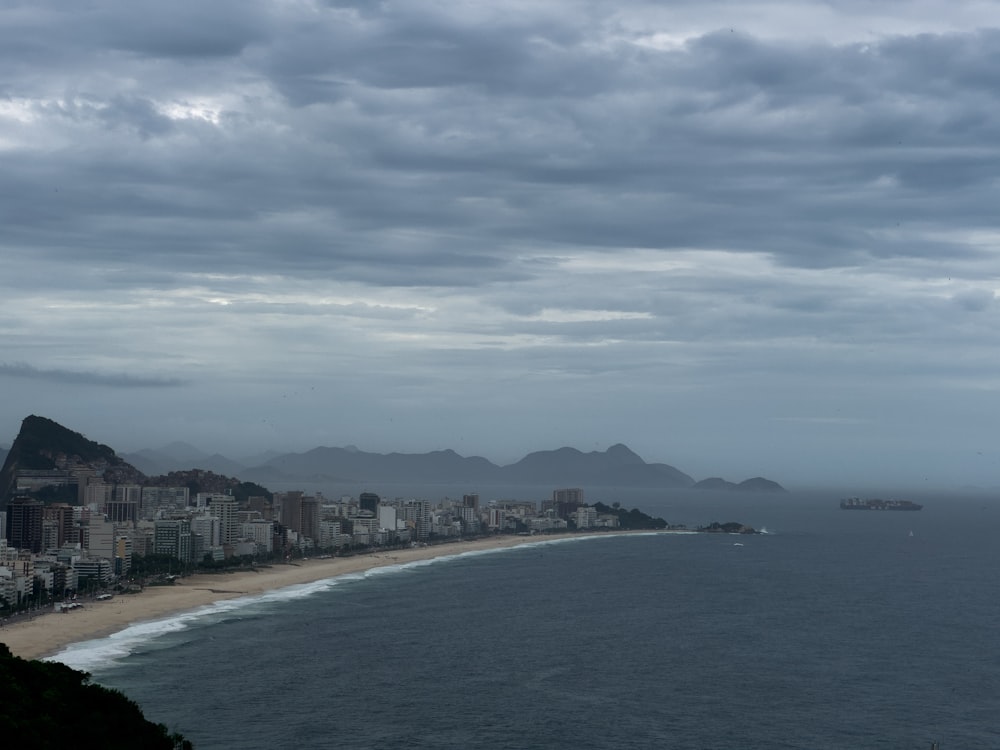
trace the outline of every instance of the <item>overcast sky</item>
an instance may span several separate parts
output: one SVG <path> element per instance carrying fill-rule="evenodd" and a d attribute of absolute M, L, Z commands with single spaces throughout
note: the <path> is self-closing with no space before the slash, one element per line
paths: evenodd
<path fill-rule="evenodd" d="M 365 450 L 417 452 L 446 448 L 508 464 L 530 451 L 567 445 L 590 451 L 623 441 L 647 460 L 668 462 L 698 478 L 766 475 L 787 485 L 1000 485 L 1000 189 L 1000 5 L 992 1 L 669 2 L 629 0 L 325 2 L 0 0 L 0 445 L 10 445 L 24 416 L 42 414 L 125 452 L 181 439 L 231 456 L 354 444 Z"/>

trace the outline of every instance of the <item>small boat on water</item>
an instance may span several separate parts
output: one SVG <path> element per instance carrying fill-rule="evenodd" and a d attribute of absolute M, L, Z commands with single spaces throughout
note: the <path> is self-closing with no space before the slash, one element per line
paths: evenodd
<path fill-rule="evenodd" d="M 905 511 L 917 511 L 922 510 L 923 506 L 908 500 L 890 499 L 862 499 L 855 497 L 840 500 L 840 509 L 851 510 Z"/>

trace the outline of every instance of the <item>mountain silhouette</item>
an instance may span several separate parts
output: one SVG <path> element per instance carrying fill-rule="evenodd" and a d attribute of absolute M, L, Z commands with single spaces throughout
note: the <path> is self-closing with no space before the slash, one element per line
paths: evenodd
<path fill-rule="evenodd" d="M 198 469 L 261 484 L 306 482 L 349 483 L 375 482 L 428 484 L 441 483 L 461 483 L 480 486 L 503 485 L 601 486 L 669 489 L 695 487 L 752 491 L 784 491 L 777 483 L 759 476 L 736 485 L 716 477 L 697 483 L 691 476 L 666 463 L 648 463 L 624 444 L 614 444 L 606 450 L 585 452 L 569 447 L 532 452 L 513 464 L 499 466 L 480 456 L 465 457 L 449 449 L 416 454 L 367 452 L 354 447 L 317 447 L 302 453 L 263 453 L 255 459 L 264 461 L 254 466 L 216 454 L 208 454 L 187 443 L 175 442 L 156 450 L 146 449 L 120 457 L 108 446 L 97 443 L 46 418 L 32 415 L 24 420 L 22 428 L 6 456 L 0 475 L 0 490 L 4 502 L 14 488 L 13 484 L 17 469 L 53 469 L 58 466 L 87 466 L 114 481 L 142 482 L 148 476 L 161 476 L 170 472 Z"/>

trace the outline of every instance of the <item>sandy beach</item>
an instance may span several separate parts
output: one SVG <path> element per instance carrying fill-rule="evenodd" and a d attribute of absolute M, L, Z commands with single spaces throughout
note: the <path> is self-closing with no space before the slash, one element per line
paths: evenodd
<path fill-rule="evenodd" d="M 261 568 L 256 571 L 195 575 L 180 579 L 174 585 L 148 587 L 139 594 L 120 594 L 107 601 L 89 601 L 81 608 L 63 613 L 50 610 L 31 619 L 5 624 L 0 630 L 0 642 L 6 643 L 14 655 L 29 659 L 40 658 L 54 654 L 70 644 L 105 637 L 136 623 L 154 620 L 223 600 L 320 580 L 379 567 L 468 552 L 509 547 L 558 537 L 503 536 L 484 540 L 466 541 L 399 550 L 382 551 L 349 557 L 307 560 Z"/>

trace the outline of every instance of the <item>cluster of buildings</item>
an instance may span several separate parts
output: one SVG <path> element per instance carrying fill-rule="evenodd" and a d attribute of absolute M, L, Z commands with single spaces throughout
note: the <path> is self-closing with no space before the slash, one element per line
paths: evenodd
<path fill-rule="evenodd" d="M 445 499 L 437 504 L 417 499 L 384 499 L 371 491 L 330 501 L 319 493 L 308 495 L 299 491 L 274 493 L 273 497 L 253 496 L 240 500 L 228 493 L 191 493 L 188 488 L 88 481 L 79 485 L 77 502 L 44 502 L 28 492 L 13 497 L 0 517 L 0 600 L 10 605 L 46 595 L 60 599 L 68 593 L 126 580 L 137 556 L 160 555 L 178 562 L 178 569 L 210 560 L 222 561 L 228 558 L 283 559 L 293 555 L 358 548 L 424 543 L 431 540 L 488 533 L 534 533 L 575 528 L 616 527 L 618 516 L 598 514 L 583 502 L 582 489 L 559 489 L 539 507 L 533 502 L 493 500 L 481 506 L 478 494 L 466 494 L 459 500 Z"/>

